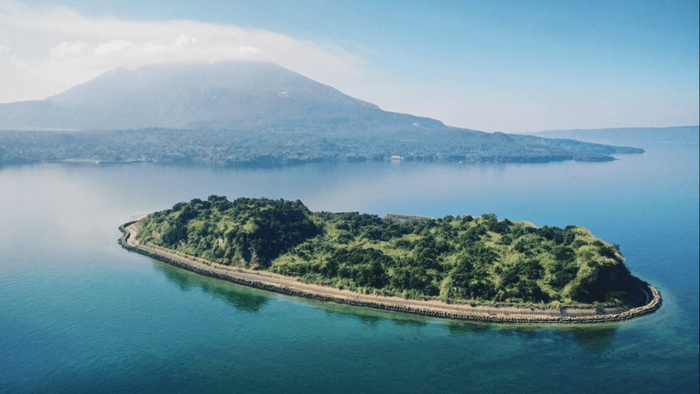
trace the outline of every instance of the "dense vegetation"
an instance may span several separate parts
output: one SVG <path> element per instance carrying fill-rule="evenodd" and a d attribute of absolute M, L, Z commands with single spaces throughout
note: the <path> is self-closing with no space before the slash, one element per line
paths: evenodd
<path fill-rule="evenodd" d="M 164 163 L 213 165 L 222 166 L 278 166 L 317 162 L 353 162 L 371 160 L 388 160 L 394 155 L 408 161 L 481 163 L 486 162 L 546 162 L 568 160 L 595 161 L 610 161 L 613 153 L 642 153 L 641 149 L 592 144 L 569 140 L 548 139 L 522 135 L 494 134 L 441 126 L 431 129 L 408 126 L 400 127 L 389 124 L 374 125 L 370 128 L 365 124 L 349 122 L 323 126 L 311 124 L 287 124 L 283 126 L 235 130 L 208 130 L 145 129 L 141 130 L 62 132 L 36 131 L 0 131 L 0 164 L 74 160 L 83 161 L 118 162 L 150 161 Z"/>
<path fill-rule="evenodd" d="M 195 199 L 188 203 L 178 203 L 171 209 L 151 214 L 144 222 L 138 236 L 142 241 L 204 258 L 218 263 L 265 270 L 302 278 L 307 282 L 367 292 L 423 299 L 436 298 L 453 302 L 600 303 L 609 305 L 621 302 L 634 283 L 617 245 L 609 245 L 592 236 L 586 229 L 574 226 L 538 228 L 528 223 L 499 220 L 495 214 L 453 216 L 438 219 L 392 220 L 368 214 L 311 212 L 299 201 L 239 198 L 230 203 L 225 197 L 211 196 L 205 201 Z"/>

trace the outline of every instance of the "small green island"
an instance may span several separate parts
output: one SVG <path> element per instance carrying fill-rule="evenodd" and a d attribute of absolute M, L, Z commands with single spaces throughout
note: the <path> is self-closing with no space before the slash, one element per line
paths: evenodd
<path fill-rule="evenodd" d="M 226 197 L 213 195 L 206 200 L 194 199 L 188 203 L 181 202 L 167 210 L 156 212 L 123 227 L 123 246 L 155 257 L 180 256 L 214 268 L 192 269 L 205 274 L 210 270 L 260 276 L 262 284 L 287 278 L 297 283 L 310 285 L 314 288 L 285 292 L 314 298 L 336 300 L 332 297 L 321 297 L 316 289 L 330 289 L 375 297 L 367 305 L 376 307 L 374 301 L 383 308 L 383 300 L 404 300 L 414 302 L 404 311 L 442 316 L 436 313 L 423 313 L 418 302 L 426 303 L 425 309 L 444 307 L 485 307 L 491 316 L 495 307 L 513 314 L 537 314 L 535 307 L 545 315 L 568 308 L 595 315 L 646 314 L 658 308 L 661 299 L 656 289 L 631 275 L 625 264 L 619 246 L 607 244 L 582 227 L 536 227 L 530 223 L 499 220 L 495 214 L 452 216 L 437 219 L 405 215 L 388 215 L 383 218 L 372 214 L 312 212 L 300 201 L 275 200 L 264 198 L 239 198 L 230 202 Z M 287 284 L 272 283 L 271 290 L 289 289 Z M 630 313 L 641 308 L 649 309 L 641 313 Z M 240 283 L 258 283 L 248 278 Z M 460 314 L 444 316 L 460 318 Z"/>

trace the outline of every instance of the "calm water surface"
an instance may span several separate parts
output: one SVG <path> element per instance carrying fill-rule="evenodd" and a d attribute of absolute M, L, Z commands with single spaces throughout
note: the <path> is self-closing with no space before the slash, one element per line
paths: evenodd
<path fill-rule="evenodd" d="M 563 392 L 694 393 L 698 392 L 698 238 L 698 145 L 694 146 L 649 146 L 647 154 L 621 156 L 613 163 L 562 163 L 519 165 L 432 165 L 405 163 L 368 163 L 349 165 L 311 165 L 280 169 L 210 169 L 139 164 L 129 165 L 71 165 L 49 164 L 0 168 L 0 392 L 275 392 L 440 392 Z M 416 317 L 315 302 L 242 287 L 185 272 L 119 248 L 117 226 L 135 216 L 211 195 L 300 199 L 312 210 L 431 215 L 496 213 L 501 218 L 530 221 L 538 225 L 582 225 L 609 243 L 619 243 L 633 273 L 659 287 L 664 297 L 663 308 L 651 316 L 619 324 L 590 327 L 487 325 Z"/>

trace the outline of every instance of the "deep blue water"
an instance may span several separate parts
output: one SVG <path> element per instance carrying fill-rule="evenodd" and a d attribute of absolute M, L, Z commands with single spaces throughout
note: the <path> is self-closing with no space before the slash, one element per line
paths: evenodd
<path fill-rule="evenodd" d="M 628 392 L 697 393 L 699 364 L 698 145 L 692 146 L 648 146 L 644 155 L 623 155 L 612 163 L 560 163 L 517 165 L 436 165 L 405 163 L 369 163 L 346 165 L 310 165 L 279 169 L 212 169 L 141 164 L 125 165 L 76 165 L 48 164 L 0 168 L 0 392 L 400 392 L 405 393 L 498 392 Z M 583 225 L 607 242 L 620 244 L 631 272 L 660 288 L 665 305 L 651 316 L 624 323 L 591 327 L 486 325 L 380 312 L 283 296 L 201 277 L 126 251 L 117 245 L 117 226 L 135 216 L 211 195 L 300 199 L 312 210 L 431 215 L 496 213 L 501 218 L 530 221 L 538 225 Z"/>

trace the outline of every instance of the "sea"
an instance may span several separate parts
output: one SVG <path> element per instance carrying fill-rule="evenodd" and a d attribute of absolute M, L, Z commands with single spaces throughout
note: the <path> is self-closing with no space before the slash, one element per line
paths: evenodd
<path fill-rule="evenodd" d="M 436 164 L 401 162 L 372 162 L 345 164 L 311 164 L 281 168 L 217 168 L 157 164 L 53 163 L 0 167 L 0 393 L 606 393 L 697 393 L 699 377 L 699 254 L 698 145 L 648 145 L 644 154 L 617 155 L 615 162 L 593 163 L 568 161 L 542 164 Z M 494 213 L 500 218 L 551 226 L 582 225 L 607 242 L 620 244 L 630 272 L 660 289 L 664 305 L 654 314 L 622 323 L 588 326 L 483 324 L 408 315 L 314 301 L 257 290 L 193 274 L 120 248 L 118 226 L 140 215 L 211 195 L 300 200 L 314 211 L 354 211 L 382 215 L 389 213 L 433 216 Z"/>

